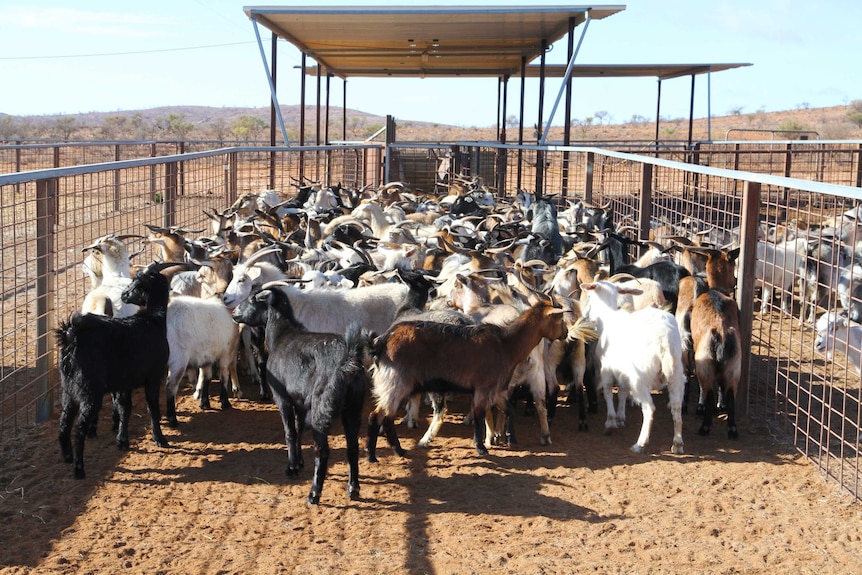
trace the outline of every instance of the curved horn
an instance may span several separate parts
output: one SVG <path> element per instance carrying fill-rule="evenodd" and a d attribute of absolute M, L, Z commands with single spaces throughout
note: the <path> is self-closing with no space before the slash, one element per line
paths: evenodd
<path fill-rule="evenodd" d="M 627 273 L 619 273 L 610 277 L 607 281 L 614 283 L 616 283 L 622 279 L 629 280 L 636 280 L 640 279 L 632 275 Z"/>
<path fill-rule="evenodd" d="M 275 253 L 281 253 L 280 248 L 264 248 L 266 249 L 259 250 L 251 255 L 243 262 L 246 266 L 250 266 L 257 261 L 262 258 L 270 254 Z"/>

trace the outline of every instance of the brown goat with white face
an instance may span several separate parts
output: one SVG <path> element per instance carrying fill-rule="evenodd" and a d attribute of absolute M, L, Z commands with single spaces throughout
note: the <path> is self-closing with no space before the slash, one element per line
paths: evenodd
<path fill-rule="evenodd" d="M 456 326 L 432 322 L 410 321 L 397 324 L 375 340 L 372 392 L 376 400 L 376 408 L 369 417 L 368 446 L 368 461 L 376 461 L 376 443 L 381 424 L 391 419 L 408 398 L 422 392 L 460 392 L 473 393 L 472 411 L 475 424 L 474 441 L 478 454 L 487 454 L 485 443 L 485 410 L 493 405 L 503 410 L 509 381 L 516 366 L 525 359 L 542 338 L 559 339 L 566 335 L 563 309 L 544 301 L 534 305 L 506 327 L 487 324 L 471 326 Z M 389 439 L 398 454 L 402 451 L 394 435 Z"/>

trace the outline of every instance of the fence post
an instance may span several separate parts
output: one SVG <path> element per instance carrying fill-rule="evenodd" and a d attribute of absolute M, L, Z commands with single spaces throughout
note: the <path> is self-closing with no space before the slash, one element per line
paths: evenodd
<path fill-rule="evenodd" d="M 751 369 L 750 352 L 752 348 L 752 331 L 754 307 L 755 268 L 757 233 L 760 206 L 761 186 L 759 182 L 745 182 L 743 188 L 741 219 L 740 254 L 739 258 L 736 300 L 738 304 L 741 336 L 741 349 L 745 351 L 742 356 L 740 381 L 738 386 L 736 404 L 737 413 L 744 416 L 748 414 L 750 405 L 749 388 L 749 381 Z"/>
<path fill-rule="evenodd" d="M 165 164 L 165 176 L 163 206 L 163 220 L 162 227 L 169 228 L 175 225 L 176 219 L 176 206 L 178 182 L 178 167 L 177 162 L 170 162 Z"/>
<path fill-rule="evenodd" d="M 651 226 L 651 206 L 653 182 L 653 168 L 652 164 L 644 163 L 642 166 L 641 189 L 640 196 L 639 232 L 639 239 L 643 241 L 648 239 Z"/>
<path fill-rule="evenodd" d="M 121 179 L 119 170 L 114 170 L 114 178 L 113 201 L 113 209 L 116 213 L 120 211 L 120 185 Z M 118 144 L 114 146 L 114 162 L 120 162 L 120 147 Z"/>
<path fill-rule="evenodd" d="M 56 178 L 36 181 L 37 202 L 36 239 L 36 320 L 37 330 L 36 353 L 36 372 L 34 380 L 35 402 L 35 422 L 39 423 L 49 418 L 53 412 L 55 371 L 53 332 L 56 323 L 54 315 L 55 273 L 55 254 L 56 250 L 55 233 L 58 182 Z"/>
<path fill-rule="evenodd" d="M 856 164 L 855 187 L 862 187 L 862 144 L 859 145 L 856 151 Z"/>
<path fill-rule="evenodd" d="M 225 166 L 226 175 L 225 182 L 226 193 L 225 200 L 228 206 L 233 205 L 237 199 L 238 165 L 237 152 L 232 152 L 228 154 L 228 162 Z"/>
<path fill-rule="evenodd" d="M 595 152 L 587 152 L 586 155 L 585 169 L 584 184 L 584 201 L 588 203 L 593 203 L 593 176 L 595 160 Z"/>

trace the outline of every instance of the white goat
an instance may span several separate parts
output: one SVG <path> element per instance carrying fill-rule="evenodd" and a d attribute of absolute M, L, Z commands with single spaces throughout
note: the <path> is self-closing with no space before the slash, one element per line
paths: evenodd
<path fill-rule="evenodd" d="M 781 293 L 781 308 L 785 313 L 790 313 L 794 279 L 799 274 L 800 266 L 804 266 L 806 255 L 807 241 L 804 237 L 776 244 L 762 241 L 757 241 L 756 252 L 755 279 L 762 284 L 761 304 L 760 313 L 766 313 L 774 290 L 778 289 Z"/>
<path fill-rule="evenodd" d="M 233 320 L 230 312 L 220 300 L 213 298 L 203 299 L 191 296 L 174 296 L 167 306 L 167 336 L 170 352 L 168 364 L 168 378 L 166 384 L 166 417 L 172 427 L 177 425 L 175 401 L 179 385 L 188 368 L 199 368 L 199 375 L 194 397 L 199 399 L 201 408 L 209 408 L 208 384 L 212 376 L 212 364 L 219 363 L 221 389 L 220 396 L 222 409 L 228 409 L 230 405 L 227 394 L 227 386 L 231 383 L 234 394 L 241 396 L 236 368 L 239 339 L 239 327 Z"/>
<path fill-rule="evenodd" d="M 625 400 L 628 393 L 643 411 L 643 422 L 638 440 L 631 448 L 633 452 L 642 452 L 649 439 L 655 408 L 650 391 L 667 386 L 671 413 L 673 418 L 674 434 L 671 451 L 676 454 L 684 452 L 681 413 L 685 379 L 682 363 L 682 344 L 675 317 L 668 312 L 650 306 L 634 313 L 618 309 L 619 294 L 629 292 L 633 294 L 641 290 L 621 287 L 609 281 L 600 281 L 581 285 L 589 293 L 584 315 L 596 324 L 600 335 L 596 350 L 601 365 L 597 388 L 603 390 L 608 412 L 605 427 L 606 433 L 615 427 L 621 427 L 625 420 Z M 612 386 L 615 381 L 620 387 L 617 411 L 613 407 Z"/>
<path fill-rule="evenodd" d="M 93 313 L 100 315 L 111 315 L 115 317 L 127 317 L 138 311 L 139 306 L 123 302 L 121 296 L 124 289 L 132 282 L 129 253 L 120 238 L 111 234 L 100 238 L 82 251 L 90 251 L 83 264 L 85 272 L 90 276 L 92 290 L 85 296 L 81 309 L 82 314 Z"/>
<path fill-rule="evenodd" d="M 815 351 L 825 352 L 827 359 L 833 360 L 833 350 L 837 350 L 845 355 L 855 371 L 857 375 L 862 375 L 862 325 L 849 319 L 834 309 L 823 314 L 817 319 L 816 326 Z"/>

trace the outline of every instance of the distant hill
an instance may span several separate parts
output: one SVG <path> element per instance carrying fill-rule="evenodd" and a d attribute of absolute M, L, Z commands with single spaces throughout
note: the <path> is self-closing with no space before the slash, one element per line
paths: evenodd
<path fill-rule="evenodd" d="M 96 139 L 193 139 L 252 140 L 269 139 L 270 107 L 165 106 L 157 108 L 63 115 L 13 116 L 0 114 L 0 140 L 55 138 L 81 140 Z M 777 112 L 734 113 L 729 115 L 694 119 L 691 138 L 698 140 L 749 139 L 794 139 L 807 130 L 809 139 L 862 139 L 861 111 L 862 101 L 855 101 L 845 106 L 800 109 Z M 572 141 L 633 140 L 653 140 L 656 135 L 655 121 L 650 119 L 620 123 L 603 123 L 601 118 L 573 118 L 571 132 Z M 469 128 L 397 118 L 397 140 L 405 141 L 495 140 L 496 127 Z M 347 140 L 364 139 L 385 125 L 385 117 L 348 108 L 346 124 Z M 660 140 L 687 140 L 689 127 L 687 118 L 661 118 L 658 136 Z M 281 110 L 290 141 L 298 140 L 301 106 L 282 106 Z M 339 140 L 342 136 L 342 107 L 330 107 L 330 140 Z M 316 134 L 316 106 L 305 106 L 306 142 L 313 142 Z M 507 126 L 507 141 L 516 142 L 518 136 L 516 124 Z M 553 141 L 562 141 L 563 129 L 555 126 L 548 138 Z M 525 142 L 536 141 L 532 126 L 524 129 Z"/>

